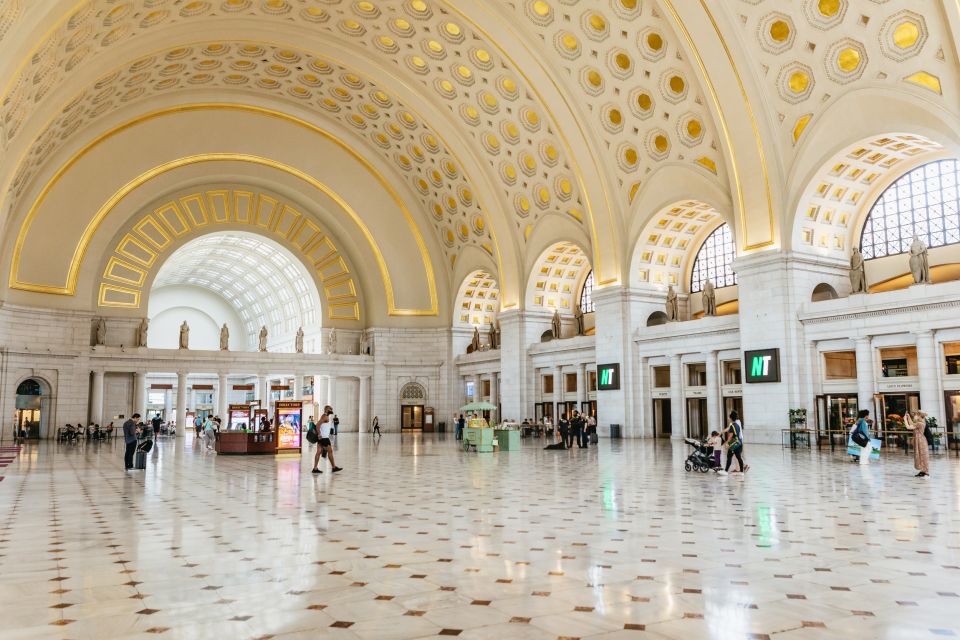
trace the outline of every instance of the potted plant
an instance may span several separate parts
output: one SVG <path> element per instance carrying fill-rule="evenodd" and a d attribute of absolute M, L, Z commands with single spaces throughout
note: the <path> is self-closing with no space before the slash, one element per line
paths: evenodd
<path fill-rule="evenodd" d="M 806 408 L 794 408 L 788 410 L 790 428 L 793 430 L 796 429 L 802 429 L 806 428 L 807 412 Z"/>

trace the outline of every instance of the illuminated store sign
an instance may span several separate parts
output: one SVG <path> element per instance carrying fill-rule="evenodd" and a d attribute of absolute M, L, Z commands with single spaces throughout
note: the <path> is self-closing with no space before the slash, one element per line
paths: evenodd
<path fill-rule="evenodd" d="M 780 374 L 779 349 L 767 349 L 765 350 L 756 350 L 744 352 L 744 358 L 745 382 L 750 383 L 765 383 L 780 382 Z"/>
<path fill-rule="evenodd" d="M 602 391 L 609 390 L 620 390 L 620 364 L 607 364 L 605 365 L 598 365 L 597 370 L 597 388 Z"/>

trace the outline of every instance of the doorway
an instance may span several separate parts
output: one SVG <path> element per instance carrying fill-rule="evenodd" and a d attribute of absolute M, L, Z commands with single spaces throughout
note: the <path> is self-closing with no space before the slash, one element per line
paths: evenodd
<path fill-rule="evenodd" d="M 903 416 L 908 412 L 916 411 L 920 409 L 920 398 L 918 393 L 897 393 L 895 394 L 880 394 L 879 401 L 881 416 L 880 427 L 882 431 L 901 429 Z"/>
<path fill-rule="evenodd" d="M 545 418 L 549 418 L 552 424 L 556 424 L 554 413 L 554 407 L 553 403 L 545 402 L 547 403 L 537 403 L 535 406 L 535 416 L 536 422 L 542 424 Z"/>
<path fill-rule="evenodd" d="M 596 419 L 597 415 L 597 403 L 594 399 L 594 401 L 584 401 L 581 405 L 581 412 L 583 415 L 592 417 Z"/>
<path fill-rule="evenodd" d="M 960 391 L 947 391 L 945 394 L 945 405 L 944 403 L 946 421 L 945 428 L 947 436 L 948 448 L 960 449 Z"/>
<path fill-rule="evenodd" d="M 668 398 L 664 399 L 653 399 L 653 409 L 654 431 L 655 437 L 662 438 L 670 438 L 672 434 L 672 422 L 671 399 Z"/>
<path fill-rule="evenodd" d="M 729 416 L 732 411 L 736 411 L 743 426 L 744 422 L 743 407 L 743 401 L 742 397 L 736 396 L 731 396 L 729 397 L 724 397 L 723 400 L 724 411 L 720 421 L 724 424 L 716 425 L 720 427 L 725 427 L 729 419 Z M 716 429 L 721 431 L 723 429 Z"/>
<path fill-rule="evenodd" d="M 403 405 L 401 408 L 401 429 L 405 431 L 422 431 L 424 424 L 424 406 L 420 405 Z"/>
<path fill-rule="evenodd" d="M 563 402 L 557 403 L 557 418 L 559 419 L 565 416 L 568 420 L 572 419 L 573 412 L 578 410 L 578 406 L 576 402 Z"/>
<path fill-rule="evenodd" d="M 700 440 L 705 439 L 709 433 L 709 427 L 707 417 L 707 400 L 704 398 L 686 398 L 687 428 L 687 433 L 688 437 Z"/>
<path fill-rule="evenodd" d="M 17 433 L 29 439 L 38 439 L 45 436 L 47 432 L 47 409 L 49 405 L 49 392 L 45 394 L 46 384 L 36 379 L 30 378 L 20 383 L 17 388 L 15 402 L 15 428 Z"/>

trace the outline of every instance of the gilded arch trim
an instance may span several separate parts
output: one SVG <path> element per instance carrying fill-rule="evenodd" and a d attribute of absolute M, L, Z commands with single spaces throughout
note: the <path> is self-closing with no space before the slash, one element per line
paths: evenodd
<path fill-rule="evenodd" d="M 137 187 L 156 176 L 177 168 L 203 162 L 220 161 L 233 161 L 248 162 L 277 169 L 302 180 L 333 199 L 351 218 L 363 233 L 376 257 L 384 281 L 389 316 L 437 316 L 439 304 L 434 271 L 424 239 L 410 212 L 400 197 L 383 175 L 339 137 L 306 121 L 275 110 L 249 105 L 217 103 L 201 103 L 162 109 L 141 115 L 102 134 L 87 144 L 64 164 L 46 184 L 33 204 L 20 228 L 14 249 L 8 285 L 13 289 L 40 293 L 75 296 L 80 267 L 88 245 L 100 223 L 118 203 Z M 202 110 L 234 110 L 251 112 L 276 118 L 301 126 L 331 141 L 347 152 L 369 172 L 390 195 L 402 212 L 416 240 L 426 273 L 431 303 L 430 309 L 396 309 L 391 275 L 378 245 L 359 215 L 335 192 L 324 184 L 296 168 L 265 158 L 248 154 L 215 153 L 194 155 L 169 162 L 144 173 L 125 185 L 107 201 L 87 227 L 76 248 L 69 268 L 67 281 L 62 287 L 19 281 L 19 266 L 24 245 L 33 222 L 47 196 L 65 174 L 91 150 L 106 140 L 143 122 L 174 113 Z"/>

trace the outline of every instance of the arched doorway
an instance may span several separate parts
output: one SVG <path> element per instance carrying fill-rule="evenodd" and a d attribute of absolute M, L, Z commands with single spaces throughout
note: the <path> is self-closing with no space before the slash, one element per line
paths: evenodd
<path fill-rule="evenodd" d="M 47 435 L 50 409 L 50 387 L 45 381 L 35 378 L 28 378 L 19 384 L 16 391 L 15 408 L 15 432 L 31 439 L 38 439 Z"/>
<path fill-rule="evenodd" d="M 423 431 L 425 418 L 425 407 L 426 391 L 421 384 L 414 382 L 409 382 L 402 387 L 400 392 L 401 426 L 401 431 Z"/>

